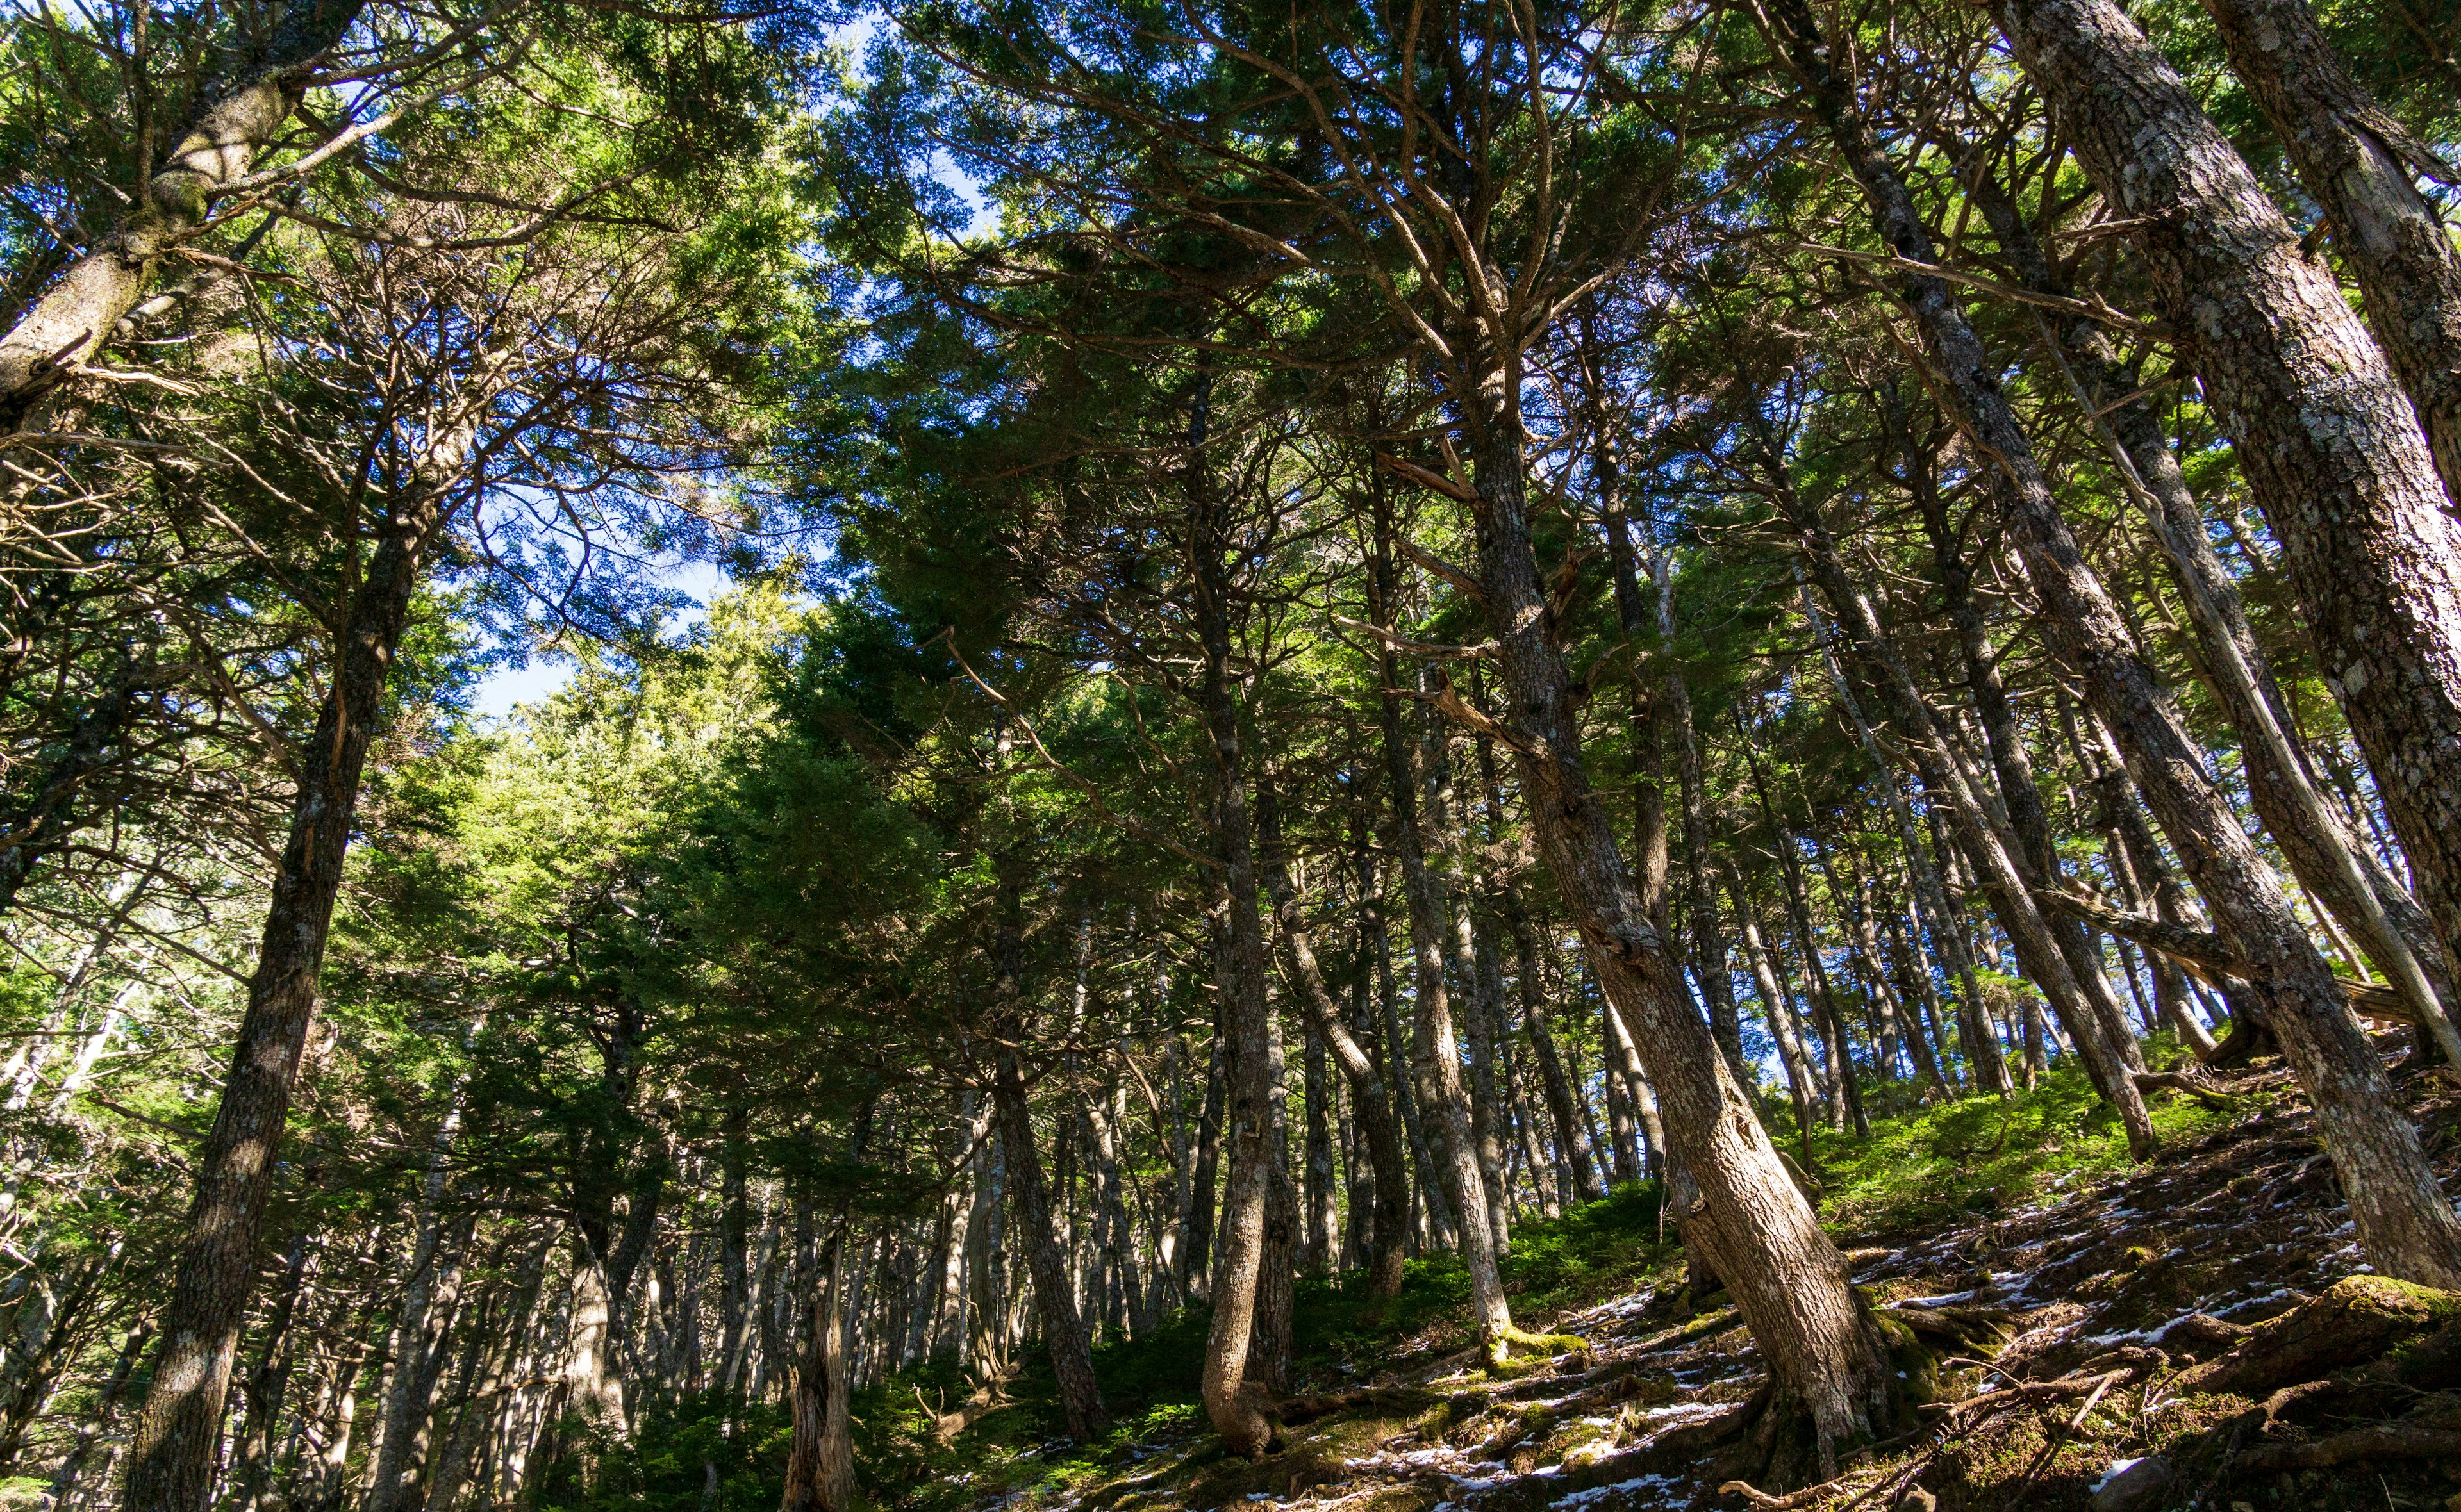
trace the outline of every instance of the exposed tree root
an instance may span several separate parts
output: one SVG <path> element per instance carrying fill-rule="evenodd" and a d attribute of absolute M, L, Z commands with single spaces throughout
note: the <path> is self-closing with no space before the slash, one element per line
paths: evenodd
<path fill-rule="evenodd" d="M 2258 1398 L 2284 1386 L 2378 1359 L 2395 1347 L 2461 1316 L 2461 1296 L 2371 1275 L 2346 1277 L 2299 1308 L 2251 1331 L 2227 1354 L 2184 1373 L 2174 1385 L 2183 1393 L 2230 1393 Z"/>
<path fill-rule="evenodd" d="M 2225 1093 L 2195 1080 L 2182 1072 L 2135 1073 L 2131 1078 L 2142 1094 L 2165 1089 L 2180 1092 L 2194 1097 L 2209 1107 L 2225 1110 L 2236 1106 L 2236 1100 Z"/>
<path fill-rule="evenodd" d="M 2461 1459 L 2461 1430 L 2386 1423 L 2354 1429 L 2308 1442 L 2266 1444 L 2239 1455 L 2232 1468 L 2241 1472 L 2273 1473 L 2323 1468 L 2353 1462 L 2398 1459 Z"/>
<path fill-rule="evenodd" d="M 2199 1057 L 2203 1065 L 2212 1070 L 2238 1069 L 2260 1057 L 2279 1054 L 2279 1046 L 2270 1031 L 2245 1012 L 2235 1015 L 2227 1034 L 2211 1052 Z"/>
<path fill-rule="evenodd" d="M 1577 1335 L 1534 1333 L 1507 1324 L 1497 1329 L 1483 1341 L 1484 1366 L 1488 1374 L 1509 1376 L 1526 1374 L 1546 1361 L 1570 1354 L 1587 1354 L 1592 1348 L 1588 1340 Z M 1510 1352 L 1515 1345 L 1528 1352 L 1516 1360 Z"/>
<path fill-rule="evenodd" d="M 1900 1303 L 1884 1309 L 1886 1313 L 1901 1322 L 1926 1346 L 1937 1351 L 1988 1354 L 1996 1352 L 2010 1337 L 2014 1329 L 2011 1315 L 2002 1310 L 1958 1306 L 1925 1307 Z"/>
<path fill-rule="evenodd" d="M 1366 1407 L 1405 1408 L 1422 1406 L 1438 1399 L 1430 1393 L 1414 1387 L 1371 1387 L 1294 1398 L 1279 1405 L 1277 1415 L 1282 1426 L 1296 1427 L 1329 1416 Z"/>
<path fill-rule="evenodd" d="M 1745 1480 L 1730 1479 L 1720 1486 L 1721 1493 L 1738 1496 L 1762 1512 L 1791 1512 L 1818 1505 L 1839 1512 L 1902 1494 L 1953 1442 L 1975 1434 L 2003 1414 L 2083 1396 L 2088 1400 L 2055 1441 L 2052 1453 L 2107 1390 L 2151 1374 L 2165 1362 L 2160 1351 L 2130 1350 L 2114 1352 L 2123 1358 L 2111 1369 L 1981 1393 L 1960 1401 L 1916 1409 L 1937 1415 L 1930 1426 L 1912 1437 L 1916 1450 L 1909 1459 L 1882 1470 L 1866 1466 L 1781 1496 L 1762 1491 Z M 1903 1438 L 1871 1446 L 1871 1451 L 1907 1444 Z M 2028 1483 L 2049 1456 L 2040 1457 L 2027 1479 Z M 1850 1499 L 1830 1505 L 1830 1499 L 1842 1496 Z"/>

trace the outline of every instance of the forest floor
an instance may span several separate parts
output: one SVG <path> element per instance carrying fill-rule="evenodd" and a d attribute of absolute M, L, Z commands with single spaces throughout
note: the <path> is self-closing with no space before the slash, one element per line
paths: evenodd
<path fill-rule="evenodd" d="M 2220 1084 L 2227 1107 L 2158 1093 L 2162 1153 L 2140 1167 L 2128 1161 L 2113 1119 L 2068 1072 L 2004 1102 L 1985 1098 L 1878 1120 L 1869 1141 L 1815 1135 L 1822 1215 L 1873 1302 L 1918 1325 L 1995 1313 L 1997 1351 L 1941 1349 L 1939 1408 L 1921 1433 L 1849 1463 L 1834 1494 L 1797 1504 L 1970 1510 L 2461 1508 L 2461 1399 L 2430 1389 L 2461 1383 L 2461 1322 L 2367 1273 L 2305 1105 L 2277 1062 Z M 1302 1284 L 1290 1417 L 1276 1451 L 1254 1462 L 1227 1456 L 1193 1403 L 1201 1312 L 1098 1352 L 1117 1429 L 1092 1447 L 1055 1437 L 1047 1374 L 1026 1370 L 963 1433 L 937 1437 L 910 1379 L 864 1402 L 866 1477 L 886 1501 L 935 1511 L 1158 1512 L 1266 1504 L 1297 1512 L 1516 1512 L 1743 1506 L 1713 1443 L 1764 1379 L 1759 1360 L 1723 1294 L 1689 1295 L 1680 1247 L 1659 1237 L 1654 1192 L 1640 1187 L 1516 1232 L 1509 1282 L 1520 1325 L 1580 1335 L 1589 1347 L 1503 1379 L 1474 1370 L 1459 1270 L 1414 1261 L 1403 1297 L 1377 1313 L 1331 1281 Z M 2436 1076 L 2402 1078 L 2448 1191 L 2461 1188 L 2461 1093 Z"/>

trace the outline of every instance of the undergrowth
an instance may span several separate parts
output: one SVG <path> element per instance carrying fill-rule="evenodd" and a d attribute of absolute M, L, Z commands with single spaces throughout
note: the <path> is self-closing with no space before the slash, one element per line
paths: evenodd
<path fill-rule="evenodd" d="M 1201 1304 L 1176 1310 L 1132 1338 L 1098 1342 L 1094 1364 L 1114 1425 L 1093 1445 L 1065 1439 L 1047 1356 L 1029 1341 L 1003 1387 L 1005 1401 L 946 1443 L 934 1436 L 932 1412 L 957 1408 L 972 1386 L 947 1362 L 909 1369 L 858 1394 L 853 1405 L 859 1476 L 871 1504 L 918 1512 L 950 1512 L 1025 1490 L 1049 1498 L 1125 1471 L 1191 1478 L 1222 1455 L 1203 1426 L 1197 1387 L 1209 1314 Z M 2129 1168 L 2124 1131 L 2076 1066 L 2064 1059 L 2032 1092 L 1907 1110 L 1874 1119 L 1869 1139 L 1813 1130 L 1814 1175 L 1824 1225 L 1842 1241 L 1938 1226 L 1968 1215 L 2007 1211 Z M 1361 1273 L 1300 1279 L 1295 1291 L 1294 1391 L 1331 1391 L 1418 1372 L 1470 1345 L 1468 1277 L 1449 1254 L 1410 1260 L 1400 1297 L 1371 1306 Z M 631 1447 L 611 1447 L 592 1494 L 541 1499 L 588 1512 L 615 1504 L 669 1512 L 760 1512 L 777 1504 L 789 1432 L 778 1406 L 754 1407 L 725 1434 L 715 1402 L 691 1398 L 650 1415 Z M 1517 1225 L 1504 1274 L 1518 1324 L 1543 1330 L 1595 1303 L 1680 1276 L 1683 1251 L 1661 1225 L 1657 1182 L 1621 1186 L 1609 1198 Z M 2167 1143 L 2191 1140 L 2255 1109 L 2222 1111 L 2164 1094 L 2151 1100 L 2154 1123 Z M 1789 1117 L 1779 1110 L 1769 1131 L 1782 1149 L 1801 1148 Z M 2165 1040 L 2148 1047 L 2157 1065 L 2177 1058 Z M 1877 1088 L 1881 1100 L 1904 1089 Z"/>
<path fill-rule="evenodd" d="M 2031 1091 L 2021 1090 L 2007 1099 L 1969 1098 L 1873 1119 L 1869 1140 L 1817 1127 L 1812 1138 L 1819 1205 L 1826 1227 L 1843 1240 L 1942 1226 L 1962 1217 L 2013 1211 L 2059 1191 L 2122 1175 L 2134 1166 L 2117 1112 L 2097 1097 L 2081 1066 L 2063 1057 Z M 2190 1141 L 2257 1110 L 2253 1105 L 2225 1112 L 2168 1092 L 2148 1098 L 2149 1113 L 2164 1145 Z M 2149 1063 L 2163 1067 L 2182 1057 L 2168 1034 L 2146 1045 Z M 1771 1137 L 1787 1151 L 1800 1148 L 1789 1113 L 1772 1122 Z"/>

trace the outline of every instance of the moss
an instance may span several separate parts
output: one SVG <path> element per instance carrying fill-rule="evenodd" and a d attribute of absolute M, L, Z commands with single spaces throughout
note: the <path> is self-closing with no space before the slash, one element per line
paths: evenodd
<path fill-rule="evenodd" d="M 2022 1207 L 2065 1185 L 2118 1175 L 2135 1167 L 2117 1118 L 2099 1098 L 2080 1068 L 2064 1059 L 2044 1077 L 2040 1088 L 2004 1098 L 1967 1098 L 1874 1118 L 1869 1140 L 1815 1127 L 1811 1139 L 1824 1184 L 1821 1209 L 1831 1232 L 1860 1236 L 1929 1227 Z M 2156 1131 L 2166 1146 L 2190 1142 L 2260 1109 L 2262 1099 L 2250 1099 L 2245 1108 L 2226 1112 L 2178 1098 L 2150 1108 Z M 1779 1108 L 1770 1117 L 1771 1139 L 1789 1148 L 1797 1141 L 1789 1109 Z M 2148 1045 L 2149 1060 L 2159 1067 L 2175 1063 L 2181 1053 L 2166 1036 Z"/>
<path fill-rule="evenodd" d="M 2394 1315 L 2414 1316 L 2422 1309 L 2428 1318 L 2439 1324 L 2461 1318 L 2461 1293 L 2373 1274 L 2361 1274 L 2343 1278 L 2326 1290 L 2325 1297 L 2339 1297 L 2345 1307 Z"/>
<path fill-rule="evenodd" d="M 1937 1355 L 1920 1341 L 1913 1329 L 1904 1322 L 1872 1306 L 1869 1295 L 1858 1288 L 1857 1299 L 1865 1313 L 1883 1340 L 1888 1367 L 1903 1384 L 1899 1392 L 1906 1408 L 1937 1400 L 1939 1392 L 1936 1374 Z"/>

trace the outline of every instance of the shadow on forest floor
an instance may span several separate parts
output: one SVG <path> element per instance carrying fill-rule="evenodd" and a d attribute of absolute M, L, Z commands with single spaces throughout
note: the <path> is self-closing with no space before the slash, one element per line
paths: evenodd
<path fill-rule="evenodd" d="M 1945 1512 L 2081 1512 L 2112 1466 L 2156 1455 L 2177 1463 L 2172 1485 L 2133 1509 L 2438 1508 L 2461 1486 L 2461 1468 L 2413 1457 L 2283 1475 L 2236 1469 L 2249 1442 L 2299 1443 L 2335 1424 L 2269 1420 L 2246 1398 L 2176 1390 L 2177 1372 L 2364 1269 L 2330 1168 L 2318 1153 L 2303 1102 L 2277 1065 L 2259 1062 L 2217 1110 L 2166 1093 L 2153 1099 L 2164 1150 L 2140 1167 L 2079 1075 L 2063 1065 L 2035 1091 L 1877 1118 L 1869 1141 L 1813 1132 L 1822 1215 L 1875 1304 L 1995 1309 L 2012 1335 L 1989 1370 L 1942 1369 L 1952 1397 L 2015 1378 L 2073 1380 L 2121 1360 L 2135 1374 L 2090 1402 L 2009 1412 L 1867 1459 L 1849 1489 L 1886 1490 L 1864 1506 L 1898 1505 L 1885 1475 L 1915 1476 Z M 1096 1366 L 1117 1425 L 1096 1445 L 1071 1445 L 1060 1434 L 1047 1364 L 1030 1348 L 1000 1406 L 944 1443 L 924 1402 L 967 1389 L 945 1369 L 905 1374 L 858 1396 L 860 1471 L 873 1505 L 922 1512 L 1168 1512 L 1255 1504 L 1359 1512 L 1613 1512 L 1654 1507 L 1741 1507 L 1688 1441 L 1761 1383 L 1758 1358 L 1722 1294 L 1688 1296 L 1680 1247 L 1659 1233 L 1656 1188 L 1641 1183 L 1561 1216 L 1518 1225 L 1508 1277 L 1519 1324 L 1583 1334 L 1591 1348 L 1509 1380 L 1472 1370 L 1466 1277 L 1445 1256 L 1411 1262 L 1402 1298 L 1378 1312 L 1344 1278 L 1300 1282 L 1294 1394 L 1341 1405 L 1288 1431 L 1278 1451 L 1254 1463 L 1225 1455 L 1195 1403 L 1205 1311 L 1184 1309 L 1134 1339 L 1102 1342 Z M 2452 1186 L 2461 1095 L 2411 1077 L 2428 1149 Z M 699 1503 L 700 1480 L 627 1504 L 705 1512 L 767 1512 L 775 1480 L 730 1479 L 718 1507 Z M 1770 1130 L 1786 1148 L 1800 1147 L 1783 1118 Z M 754 1459 L 784 1449 L 776 1430 Z"/>

